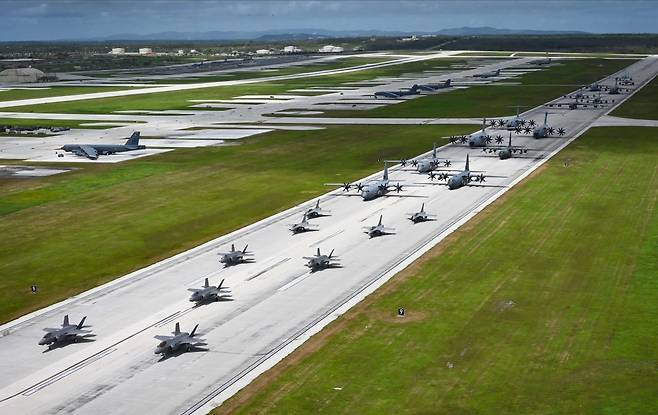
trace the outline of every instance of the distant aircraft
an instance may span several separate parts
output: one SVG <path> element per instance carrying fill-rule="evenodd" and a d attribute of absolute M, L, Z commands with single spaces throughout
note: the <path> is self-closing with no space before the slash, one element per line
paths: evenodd
<path fill-rule="evenodd" d="M 319 226 L 318 225 L 310 224 L 307 219 L 307 215 L 305 212 L 304 214 L 301 222 L 293 224 L 290 225 L 290 229 L 294 235 L 295 234 L 311 231 L 315 231 L 318 230 Z"/>
<path fill-rule="evenodd" d="M 320 250 L 321 249 L 317 248 L 317 255 L 310 257 L 304 257 L 302 258 L 308 261 L 306 265 L 313 272 L 329 268 L 340 268 L 341 266 L 339 263 L 339 258 L 333 255 L 333 248 L 329 255 L 325 255 L 321 254 Z"/>
<path fill-rule="evenodd" d="M 463 171 L 458 171 L 451 176 L 447 172 L 439 173 L 431 172 L 429 176 L 431 180 L 437 179 L 440 180 L 447 180 L 447 183 L 437 183 L 443 185 L 447 185 L 450 190 L 458 189 L 465 186 L 482 187 L 503 187 L 505 186 L 483 184 L 486 177 L 491 177 L 504 178 L 504 176 L 486 176 L 480 171 L 476 171 L 470 170 L 469 161 L 469 155 L 467 155 L 465 167 Z M 473 173 L 479 173 L 479 175 L 473 175 Z M 447 170 L 454 172 L 457 170 Z M 471 182 L 477 182 L 475 184 Z"/>
<path fill-rule="evenodd" d="M 532 65 L 536 65 L 540 66 L 545 65 L 549 65 L 552 61 L 550 57 L 546 57 L 548 58 L 534 60 L 530 62 Z"/>
<path fill-rule="evenodd" d="M 241 263 L 251 262 L 254 260 L 250 258 L 254 254 L 246 250 L 248 246 L 247 244 L 243 251 L 235 250 L 234 244 L 231 244 L 231 249 L 229 252 L 219 253 L 220 257 L 220 262 L 225 264 L 225 266 L 229 266 L 234 265 Z"/>
<path fill-rule="evenodd" d="M 83 325 L 86 319 L 86 315 L 78 324 L 70 324 L 68 315 L 65 314 L 61 328 L 45 328 L 46 333 L 38 343 L 40 345 L 48 345 L 50 350 L 59 344 L 63 344 L 69 342 L 76 342 L 82 339 L 93 336 L 90 330 L 84 330 L 84 327 L 90 327 Z"/>
<path fill-rule="evenodd" d="M 88 159 L 97 160 L 100 155 L 108 155 L 120 152 L 124 152 L 145 149 L 145 145 L 139 145 L 140 132 L 134 132 L 124 145 L 102 144 L 67 144 L 61 147 L 61 150 L 74 153 L 75 155 L 87 157 Z"/>
<path fill-rule="evenodd" d="M 418 85 L 419 89 L 424 91 L 431 92 L 436 91 L 442 89 L 446 89 L 452 87 L 450 78 L 442 83 L 438 83 L 422 84 Z"/>
<path fill-rule="evenodd" d="M 432 221 L 436 219 L 436 215 L 430 214 L 428 214 L 424 209 L 424 204 L 425 206 L 424 202 L 421 207 L 420 211 L 413 213 L 409 213 L 409 219 L 415 224 L 428 221 Z"/>
<path fill-rule="evenodd" d="M 565 135 L 565 129 L 561 127 L 556 129 L 556 128 L 547 125 L 547 120 L 548 112 L 546 112 L 543 125 L 532 128 L 528 126 L 523 129 L 518 128 L 515 130 L 518 134 L 522 131 L 527 134 L 532 133 L 533 137 L 537 139 L 542 138 L 546 138 L 551 136 L 555 134 L 561 137 Z"/>
<path fill-rule="evenodd" d="M 316 205 L 312 208 L 308 208 L 305 213 L 307 218 L 310 219 L 317 218 L 325 216 L 330 216 L 330 211 L 324 210 L 320 208 L 320 201 L 318 198 Z"/>
<path fill-rule="evenodd" d="M 478 78 L 487 78 L 496 77 L 500 75 L 500 69 L 498 69 L 495 71 L 487 72 L 473 75 L 473 77 Z"/>
<path fill-rule="evenodd" d="M 420 91 L 419 85 L 415 84 L 410 88 L 402 89 L 395 91 L 379 91 L 374 93 L 374 97 L 376 98 L 380 97 L 392 99 L 396 99 L 400 98 L 404 96 L 413 95 L 419 95 Z"/>
<path fill-rule="evenodd" d="M 203 339 L 198 338 L 194 338 L 198 325 L 195 326 L 191 333 L 183 332 L 180 331 L 180 324 L 177 322 L 172 336 L 155 336 L 156 339 L 161 341 L 155 349 L 155 354 L 161 354 L 164 356 L 180 351 L 191 351 L 196 348 L 207 345 Z"/>
<path fill-rule="evenodd" d="M 402 184 L 398 183 L 394 185 L 390 183 L 387 165 L 385 164 L 384 174 L 382 179 L 369 181 L 364 184 L 358 183 L 354 184 L 348 183 L 326 183 L 325 185 L 335 186 L 337 185 L 343 187 L 344 191 L 348 191 L 355 187 L 359 192 L 364 201 L 369 201 L 384 196 L 394 196 L 388 193 L 394 190 L 398 193 L 403 190 Z"/>
<path fill-rule="evenodd" d="M 224 278 L 217 287 L 209 285 L 209 279 L 205 277 L 204 286 L 201 288 L 191 288 L 187 290 L 193 292 L 189 300 L 191 302 L 200 303 L 214 301 L 219 301 L 224 298 L 228 299 L 230 297 L 230 293 L 222 292 L 228 288 L 224 287 L 223 288 Z"/>
<path fill-rule="evenodd" d="M 380 236 L 393 234 L 395 230 L 394 228 L 385 227 L 382 222 L 383 220 L 383 215 L 380 215 L 380 218 L 378 224 L 373 226 L 363 227 L 364 232 L 370 236 L 370 238 L 376 237 Z"/>

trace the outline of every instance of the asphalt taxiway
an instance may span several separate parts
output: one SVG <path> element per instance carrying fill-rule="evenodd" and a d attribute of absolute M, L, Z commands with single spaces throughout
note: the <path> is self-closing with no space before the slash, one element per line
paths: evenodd
<path fill-rule="evenodd" d="M 471 168 L 507 178 L 487 180 L 504 188 L 464 188 L 452 191 L 436 184 L 409 188 L 402 193 L 408 197 L 389 197 L 366 202 L 337 190 L 320 198 L 322 207 L 331 211 L 331 216 L 312 220 L 320 226 L 320 231 L 292 236 L 288 228 L 314 200 L 305 203 L 212 241 L 0 327 L 0 370 L 0 413 L 42 414 L 62 413 L 91 414 L 111 412 L 117 414 L 150 413 L 190 414 L 207 412 L 294 349 L 298 345 L 505 192 L 613 107 L 592 110 L 552 111 L 548 124 L 568 130 L 565 138 L 532 139 L 521 135 L 514 143 L 542 149 L 538 158 L 514 158 L 504 161 L 488 157 L 476 157 L 482 150 L 450 145 L 440 148 L 440 156 L 455 160 L 453 167 L 460 168 L 467 153 L 471 155 Z M 58 325 L 65 313 L 75 322 L 86 314 L 96 336 L 93 341 L 47 351 L 37 344 L 43 328 Z M 188 353 L 162 360 L 153 354 L 157 335 L 168 334 L 177 321 L 186 330 L 197 324 L 208 344 L 208 351 Z M 235 299 L 196 307 L 189 303 L 187 288 L 199 287 L 207 276 L 214 285 L 224 278 Z M 310 274 L 301 257 L 313 254 L 318 247 L 325 253 L 335 248 L 344 267 Z M 255 262 L 224 269 L 219 263 L 217 252 L 226 250 L 232 242 L 241 249 L 246 243 L 255 254 Z M 658 72 L 658 60 L 649 57 L 626 68 L 639 86 Z M 360 228 L 376 223 L 382 213 L 385 225 L 396 228 L 396 234 L 370 239 Z M 437 221 L 413 225 L 406 214 L 417 210 L 424 201 L 427 211 L 437 215 Z M 427 178 L 396 167 L 390 179 L 407 183 L 427 182 Z M 543 106 L 524 113 L 525 118 L 543 119 Z"/>

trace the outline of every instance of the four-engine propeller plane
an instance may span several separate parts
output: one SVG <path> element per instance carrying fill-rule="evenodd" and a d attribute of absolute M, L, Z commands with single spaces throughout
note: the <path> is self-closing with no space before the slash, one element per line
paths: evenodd
<path fill-rule="evenodd" d="M 400 183 L 392 184 L 389 178 L 388 168 L 386 163 L 382 179 L 369 181 L 365 183 L 358 183 L 354 184 L 350 183 L 327 183 L 324 185 L 335 186 L 342 186 L 345 192 L 355 188 L 360 192 L 359 194 L 363 199 L 365 201 L 373 200 L 379 197 L 388 196 L 395 196 L 402 197 L 406 195 L 394 195 L 389 193 L 393 191 L 400 193 L 403 189 L 403 185 Z M 355 195 L 349 194 L 345 196 L 357 196 Z M 407 195 L 405 197 L 412 197 Z"/>
<path fill-rule="evenodd" d="M 452 170 L 446 170 L 441 173 L 430 172 L 429 176 L 430 180 L 438 179 L 439 180 L 447 180 L 447 183 L 435 183 L 441 185 L 446 185 L 451 191 L 465 186 L 480 187 L 505 187 L 498 185 L 491 185 L 483 184 L 487 177 L 499 178 L 503 178 L 506 176 L 497 176 L 487 175 L 486 177 L 482 171 L 470 170 L 469 155 L 467 156 L 464 170 L 460 171 Z M 473 174 L 475 173 L 481 173 L 479 174 Z M 455 173 L 451 175 L 450 173 Z"/>
<path fill-rule="evenodd" d="M 547 122 L 548 113 L 546 111 L 543 125 L 539 126 L 532 127 L 528 126 L 522 129 L 518 127 L 515 131 L 519 133 L 523 132 L 527 134 L 531 134 L 535 139 L 546 138 L 555 135 L 562 137 L 567 133 L 563 127 L 555 128 L 548 125 Z"/>

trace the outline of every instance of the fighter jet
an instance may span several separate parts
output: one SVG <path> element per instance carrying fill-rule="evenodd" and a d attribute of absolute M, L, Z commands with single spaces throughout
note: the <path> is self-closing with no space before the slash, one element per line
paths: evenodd
<path fill-rule="evenodd" d="M 61 147 L 61 150 L 74 153 L 75 155 L 87 157 L 88 159 L 97 160 L 100 155 L 108 155 L 120 152 L 124 152 L 145 149 L 145 145 L 139 145 L 140 132 L 134 132 L 132 135 L 124 145 L 102 144 L 67 144 Z"/>
<path fill-rule="evenodd" d="M 326 183 L 325 185 L 335 186 L 338 185 L 343 187 L 344 191 L 348 191 L 354 188 L 358 190 L 364 201 L 369 201 L 384 196 L 394 196 L 389 193 L 394 190 L 398 193 L 404 189 L 401 183 L 392 184 L 390 183 L 387 165 L 386 163 L 382 180 L 372 180 L 364 184 L 360 183 L 353 184 L 351 183 Z"/>
<path fill-rule="evenodd" d="M 414 166 L 416 171 L 420 173 L 427 173 L 435 169 L 441 165 L 448 167 L 451 165 L 451 160 L 444 158 L 438 158 L 437 153 L 436 143 L 434 143 L 433 146 L 432 156 L 428 158 L 414 159 L 410 161 L 405 159 L 399 160 L 386 160 L 392 162 L 398 162 L 404 167 L 410 163 Z"/>
<path fill-rule="evenodd" d="M 231 244 L 231 251 L 223 253 L 217 253 L 220 257 L 220 262 L 225 264 L 225 266 L 229 266 L 253 261 L 253 258 L 249 258 L 254 254 L 247 251 L 248 244 L 242 251 L 238 250 L 235 250 L 234 244 Z"/>
<path fill-rule="evenodd" d="M 447 183 L 436 183 L 440 185 L 447 185 L 450 190 L 458 189 L 465 186 L 482 187 L 503 187 L 505 186 L 483 184 L 486 177 L 504 178 L 504 176 L 494 176 L 490 175 L 486 176 L 480 171 L 470 170 L 469 161 L 469 155 L 467 155 L 465 167 L 463 171 L 459 171 L 455 174 L 451 176 L 447 172 L 439 173 L 431 172 L 429 176 L 430 180 L 438 179 L 439 180 L 447 180 Z M 480 173 L 479 175 L 475 175 L 472 173 Z"/>
<path fill-rule="evenodd" d="M 518 134 L 522 131 L 527 134 L 532 133 L 533 137 L 537 139 L 550 137 L 555 134 L 561 137 L 565 135 L 565 129 L 561 127 L 556 129 L 556 128 L 547 125 L 547 120 L 548 112 L 545 112 L 544 124 L 540 126 L 532 128 L 528 126 L 523 129 L 518 128 L 515 130 Z"/>
<path fill-rule="evenodd" d="M 333 248 L 329 255 L 325 255 L 321 254 L 319 247 L 317 250 L 317 254 L 311 257 L 302 257 L 309 262 L 304 265 L 311 269 L 311 272 L 319 271 L 320 270 L 330 268 L 339 268 L 342 266 L 338 263 L 340 258 L 333 256 Z"/>
<path fill-rule="evenodd" d="M 227 300 L 230 296 L 230 294 L 223 291 L 228 289 L 224 286 L 223 288 L 224 278 L 217 287 L 209 285 L 209 279 L 205 278 L 204 284 L 202 288 L 191 288 L 187 289 L 193 293 L 189 299 L 190 302 L 201 303 L 215 301 L 219 301 L 226 298 Z"/>
<path fill-rule="evenodd" d="M 384 226 L 382 222 L 383 220 L 383 215 L 380 215 L 380 218 L 378 224 L 373 226 L 363 227 L 364 232 L 372 238 L 380 236 L 393 234 L 395 230 L 394 228 L 389 228 Z"/>
<path fill-rule="evenodd" d="M 498 157 L 502 160 L 508 159 L 513 157 L 513 155 L 518 153 L 519 155 L 528 153 L 528 151 L 538 151 L 540 150 L 531 149 L 521 146 L 512 146 L 512 134 L 510 131 L 509 136 L 509 140 L 507 146 L 489 146 L 483 149 L 483 152 L 492 153 L 497 153 Z"/>
<path fill-rule="evenodd" d="M 70 342 L 77 342 L 88 337 L 92 337 L 90 330 L 84 330 L 84 327 L 90 327 L 83 325 L 86 319 L 86 315 L 78 324 L 70 324 L 68 315 L 65 314 L 61 328 L 45 328 L 46 333 L 38 343 L 40 345 L 48 345 L 48 349 L 52 349 L 58 345 Z"/>
<path fill-rule="evenodd" d="M 436 215 L 430 214 L 424 211 L 424 203 L 423 203 L 420 211 L 413 213 L 409 213 L 409 219 L 415 224 L 423 222 L 436 220 Z"/>
<path fill-rule="evenodd" d="M 172 336 L 155 336 L 156 339 L 161 341 L 157 346 L 154 353 L 166 356 L 176 352 L 191 351 L 196 348 L 207 345 L 203 339 L 195 338 L 195 334 L 198 324 L 194 328 L 190 333 L 180 331 L 180 324 L 177 322 Z"/>
<path fill-rule="evenodd" d="M 320 208 L 320 202 L 319 198 L 314 208 L 308 208 L 305 213 L 306 217 L 309 219 L 317 218 L 325 216 L 329 216 L 330 212 L 331 211 L 324 210 Z"/>
<path fill-rule="evenodd" d="M 474 78 L 487 78 L 496 77 L 500 75 L 500 69 L 498 69 L 495 71 L 487 72 L 473 75 Z"/>
<path fill-rule="evenodd" d="M 398 99 L 404 96 L 413 95 L 417 95 L 420 93 L 420 89 L 418 85 L 414 84 L 411 88 L 407 88 L 394 91 L 379 91 L 374 93 L 374 97 L 376 98 L 380 97 L 392 99 Z"/>
<path fill-rule="evenodd" d="M 294 235 L 295 234 L 311 231 L 316 231 L 320 228 L 319 227 L 318 225 L 311 224 L 308 222 L 306 213 L 304 213 L 302 220 L 300 223 L 290 224 L 290 229 Z"/>

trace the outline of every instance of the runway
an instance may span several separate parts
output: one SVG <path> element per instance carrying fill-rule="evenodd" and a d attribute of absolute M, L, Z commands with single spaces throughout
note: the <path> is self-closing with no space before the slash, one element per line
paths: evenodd
<path fill-rule="evenodd" d="M 212 241 L 0 327 L 0 368 L 4 375 L 0 380 L 0 414 L 102 413 L 125 414 L 145 413 L 204 414 L 286 355 L 315 333 L 506 191 L 506 188 L 464 188 L 452 191 L 441 185 L 406 188 L 401 194 L 411 197 L 387 197 L 364 203 L 360 197 L 345 197 L 340 189 L 321 197 L 321 206 L 331 211 L 331 216 L 312 220 L 321 230 L 292 236 L 287 226 L 300 219 L 302 211 L 316 201 L 305 203 Z M 506 178 L 486 180 L 488 184 L 510 185 L 517 182 L 610 110 L 613 106 L 592 110 L 551 110 L 549 125 L 567 129 L 567 137 L 536 140 L 522 135 L 513 142 L 541 149 L 542 159 L 514 158 L 503 161 L 482 155 L 482 150 L 450 145 L 442 147 L 439 156 L 454 159 L 453 167 L 461 168 L 467 153 L 471 155 L 471 168 Z M 75 323 L 86 314 L 96 336 L 93 342 L 74 344 L 48 352 L 36 344 L 43 334 L 42 327 L 57 327 L 66 313 Z M 186 332 L 199 322 L 199 330 L 208 343 L 208 351 L 188 353 L 161 361 L 153 352 L 157 342 L 152 336 L 170 333 L 177 321 Z M 223 277 L 235 300 L 195 307 L 188 300 L 188 288 L 199 287 L 207 276 L 215 286 Z M 334 248 L 344 267 L 310 274 L 301 257 L 312 255 L 318 247 L 325 253 Z M 242 249 L 246 243 L 255 254 L 255 262 L 222 269 L 216 252 L 227 250 L 231 243 Z M 626 69 L 639 86 L 658 73 L 658 60 L 653 57 L 639 61 Z M 382 213 L 385 225 L 396 229 L 396 234 L 370 239 L 360 228 L 376 223 Z M 413 225 L 406 214 L 417 210 L 424 201 L 427 211 L 437 215 L 437 221 Z M 392 182 L 416 183 L 427 182 L 427 178 L 396 167 L 391 172 Z M 543 119 L 543 107 L 524 113 L 526 118 Z"/>

